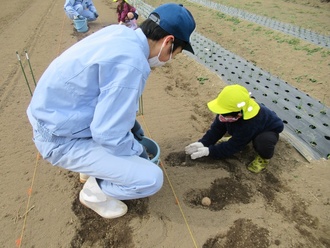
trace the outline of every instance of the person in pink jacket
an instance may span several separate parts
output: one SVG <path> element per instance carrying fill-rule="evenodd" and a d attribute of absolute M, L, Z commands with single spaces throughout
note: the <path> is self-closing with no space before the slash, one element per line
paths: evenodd
<path fill-rule="evenodd" d="M 117 0 L 118 6 L 117 4 L 117 8 L 118 22 L 120 24 L 124 24 L 125 22 L 126 17 L 127 19 L 127 14 L 131 12 L 134 16 L 137 21 L 138 17 L 138 14 L 135 7 L 132 6 L 124 0 Z"/>

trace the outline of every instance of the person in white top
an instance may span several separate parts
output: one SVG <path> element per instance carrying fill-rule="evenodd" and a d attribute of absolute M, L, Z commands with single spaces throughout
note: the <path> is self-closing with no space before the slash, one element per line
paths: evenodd
<path fill-rule="evenodd" d="M 136 121 L 136 115 L 139 105 L 139 101 L 152 67 L 161 66 L 174 57 L 184 49 L 193 53 L 190 43 L 190 36 L 196 25 L 191 13 L 181 5 L 172 3 L 162 5 L 154 10 L 146 20 L 135 31 L 122 25 L 111 25 L 100 30 L 81 40 L 65 51 L 53 61 L 41 76 L 27 110 L 27 114 L 33 129 L 33 140 L 42 157 L 53 165 L 61 167 L 71 171 L 82 173 L 89 176 L 79 195 L 81 203 L 90 208 L 105 218 L 115 218 L 124 215 L 127 211 L 127 205 L 121 201 L 146 197 L 154 194 L 160 190 L 163 184 L 163 173 L 161 168 L 149 160 L 145 150 L 138 140 L 143 135 L 143 131 Z"/>
<path fill-rule="evenodd" d="M 82 19 L 86 18 L 88 22 L 89 21 L 95 21 L 98 17 L 99 16 L 95 6 L 92 0 L 66 0 L 64 6 L 64 10 L 66 14 L 71 20 L 76 19 Z"/>

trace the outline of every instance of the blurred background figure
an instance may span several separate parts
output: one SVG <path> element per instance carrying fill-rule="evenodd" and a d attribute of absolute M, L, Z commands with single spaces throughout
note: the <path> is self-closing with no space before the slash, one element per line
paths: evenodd
<path fill-rule="evenodd" d="M 66 0 L 64 6 L 64 10 L 66 14 L 71 20 L 78 19 L 82 19 L 86 18 L 88 22 L 89 21 L 93 21 L 96 20 L 99 16 L 95 7 L 92 0 Z"/>
<path fill-rule="evenodd" d="M 120 24 L 124 24 L 126 19 L 127 18 L 129 13 L 133 14 L 136 21 L 138 18 L 138 13 L 135 7 L 134 7 L 128 3 L 124 0 L 116 0 L 114 1 L 118 3 L 117 7 L 118 23 Z"/>
<path fill-rule="evenodd" d="M 126 17 L 125 20 L 125 25 L 130 28 L 134 30 L 138 27 L 137 22 L 137 21 L 134 14 L 131 12 L 129 12 Z"/>

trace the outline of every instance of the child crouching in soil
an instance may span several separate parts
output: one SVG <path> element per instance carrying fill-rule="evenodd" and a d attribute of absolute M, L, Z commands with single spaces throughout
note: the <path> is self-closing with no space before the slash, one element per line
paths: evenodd
<path fill-rule="evenodd" d="M 247 169 L 252 172 L 258 173 L 265 169 L 273 155 L 275 147 L 279 139 L 279 134 L 284 130 L 284 125 L 281 119 L 274 112 L 263 105 L 257 103 L 254 99 L 250 98 L 250 94 L 245 87 L 238 85 L 231 85 L 225 87 L 220 93 L 217 98 L 208 103 L 208 108 L 213 112 L 217 114 L 209 129 L 200 140 L 185 147 L 185 152 L 190 155 L 192 159 L 200 158 L 205 156 L 209 156 L 216 159 L 221 159 L 226 158 L 240 151 L 252 141 L 255 150 L 257 154 L 256 158 L 248 165 Z M 228 141 L 217 143 L 227 132 L 231 136 Z"/>

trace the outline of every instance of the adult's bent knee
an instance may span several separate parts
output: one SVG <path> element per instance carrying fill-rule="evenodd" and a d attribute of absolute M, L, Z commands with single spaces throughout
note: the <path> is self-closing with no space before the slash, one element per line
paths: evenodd
<path fill-rule="evenodd" d="M 162 188 L 164 179 L 163 172 L 160 167 L 157 166 L 157 168 L 155 165 L 153 173 L 150 173 L 150 185 L 149 183 L 150 190 L 150 194 L 148 195 L 152 195 L 156 193 Z"/>

